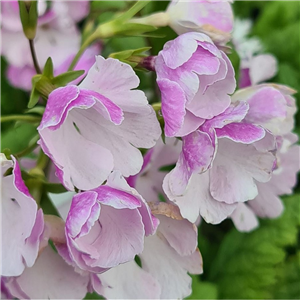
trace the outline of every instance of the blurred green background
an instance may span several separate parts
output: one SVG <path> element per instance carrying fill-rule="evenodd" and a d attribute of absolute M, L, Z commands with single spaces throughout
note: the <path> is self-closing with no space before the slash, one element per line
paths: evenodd
<path fill-rule="evenodd" d="M 295 190 L 295 195 L 284 197 L 285 211 L 280 218 L 272 220 L 260 220 L 260 228 L 250 233 L 241 233 L 236 230 L 229 219 L 219 225 L 209 225 L 202 222 L 199 231 L 199 247 L 203 257 L 204 265 L 204 274 L 200 276 L 193 276 L 193 293 L 188 299 L 300 299 L 300 190 L 299 183 Z M 253 28 L 251 34 L 260 38 L 266 52 L 274 54 L 278 60 L 279 72 L 271 81 L 287 85 L 300 91 L 300 1 L 238 1 L 233 4 L 236 17 L 253 19 Z M 166 36 L 160 39 L 154 38 L 131 37 L 125 38 L 113 38 L 105 45 L 102 55 L 107 56 L 112 52 L 148 46 L 152 47 L 152 54 L 157 54 L 166 41 L 177 36 L 170 28 L 165 28 L 158 31 Z M 4 123 L 1 129 L 1 150 L 8 148 L 14 154 L 19 152 L 28 146 L 28 142 L 36 136 L 37 132 L 33 125 L 22 123 Z M 27 93 L 12 88 L 5 79 L 6 62 L 1 58 L 1 115 L 16 114 L 22 114 L 26 108 L 29 97 Z M 93 1 L 92 6 L 92 12 L 94 17 L 98 22 L 102 22 L 109 18 L 115 11 L 124 10 L 131 5 L 130 1 Z M 155 85 L 155 74 L 138 72 L 141 79 L 141 87 L 146 93 L 151 102 L 159 101 Z M 152 1 L 141 13 L 145 14 L 164 10 L 168 3 L 167 1 Z M 300 135 L 300 112 L 296 117 L 296 132 Z M 300 93 L 295 94 L 299 108 L 300 104 Z M 100 298 L 94 294 L 86 298 Z"/>

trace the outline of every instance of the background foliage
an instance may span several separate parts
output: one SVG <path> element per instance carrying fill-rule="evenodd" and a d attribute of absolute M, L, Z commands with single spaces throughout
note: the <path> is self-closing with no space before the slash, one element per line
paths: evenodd
<path fill-rule="evenodd" d="M 298 184 L 295 190 L 295 194 L 284 198 L 286 210 L 280 218 L 272 220 L 260 220 L 260 228 L 250 233 L 240 233 L 233 227 L 232 222 L 228 220 L 219 225 L 209 225 L 202 222 L 199 231 L 199 245 L 204 261 L 204 275 L 193 277 L 193 293 L 188 299 L 300 299 L 300 293 L 300 216 L 300 189 Z M 252 18 L 254 25 L 251 34 L 259 37 L 266 51 L 273 54 L 277 57 L 279 65 L 278 75 L 271 81 L 288 85 L 300 91 L 300 1 L 240 1 L 234 3 L 235 16 L 241 18 Z M 177 36 L 170 28 L 163 28 L 158 31 L 166 37 L 158 39 L 138 37 L 114 38 L 104 43 L 102 55 L 107 56 L 112 52 L 149 46 L 153 55 L 158 53 L 166 41 Z M 11 153 L 17 154 L 28 146 L 28 141 L 34 139 L 37 134 L 35 126 L 24 123 L 4 123 L 1 129 L 1 150 L 9 149 Z M 12 88 L 5 79 L 6 62 L 1 58 L 1 115 L 21 114 L 25 111 L 29 97 L 26 92 Z M 115 11 L 124 10 L 130 5 L 130 1 L 93 1 L 92 6 L 92 15 L 99 23 L 108 19 Z M 141 79 L 141 87 L 146 93 L 151 102 L 158 102 L 158 94 L 155 89 L 155 74 L 149 73 L 137 72 Z M 146 14 L 156 11 L 163 11 L 169 2 L 163 1 L 152 1 L 140 14 Z M 300 135 L 300 112 L 296 118 L 296 132 Z M 95 294 L 87 296 L 90 299 L 100 299 Z M 300 93 L 295 94 L 300 108 Z"/>

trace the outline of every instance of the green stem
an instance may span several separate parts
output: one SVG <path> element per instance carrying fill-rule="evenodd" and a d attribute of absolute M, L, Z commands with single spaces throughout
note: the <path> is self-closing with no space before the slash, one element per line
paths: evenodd
<path fill-rule="evenodd" d="M 39 135 L 36 136 L 36 137 L 32 139 L 29 146 L 23 150 L 13 155 L 16 156 L 14 157 L 20 158 L 28 154 L 29 153 L 30 153 L 38 146 L 37 142 L 39 139 Z"/>
<path fill-rule="evenodd" d="M 49 160 L 48 155 L 47 157 L 41 149 L 40 151 L 37 162 L 36 168 L 38 168 L 42 170 L 43 170 L 47 167 Z"/>
<path fill-rule="evenodd" d="M 29 42 L 31 54 L 33 61 L 35 69 L 37 73 L 37 74 L 41 74 L 42 73 L 40 68 L 38 62 L 35 49 L 34 44 L 32 39 L 29 39 Z"/>
<path fill-rule="evenodd" d="M 1 119 L 1 123 L 7 122 L 18 121 L 22 121 L 30 123 L 40 122 L 41 121 L 41 117 L 32 116 L 22 115 L 9 115 L 7 116 L 2 116 Z"/>
<path fill-rule="evenodd" d="M 95 34 L 93 34 L 84 42 L 79 50 L 72 61 L 68 69 L 68 71 L 72 71 L 75 67 L 83 53 L 86 49 L 94 40 L 92 39 L 94 39 L 93 35 Z"/>

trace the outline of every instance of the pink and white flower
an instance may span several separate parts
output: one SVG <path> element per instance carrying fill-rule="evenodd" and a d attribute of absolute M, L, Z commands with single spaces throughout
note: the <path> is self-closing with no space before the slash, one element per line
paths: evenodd
<path fill-rule="evenodd" d="M 197 227 L 181 217 L 177 207 L 166 203 L 152 204 L 152 211 L 160 222 L 156 234 L 145 238 L 145 246 L 144 250 L 139 256 L 143 267 L 139 267 L 135 262 L 130 262 L 112 269 L 98 276 L 102 284 L 102 288 L 95 291 L 107 298 L 126 298 L 130 299 L 134 298 L 171 299 L 181 299 L 187 297 L 191 292 L 191 277 L 186 273 L 195 274 L 202 274 L 202 260 L 201 255 L 197 247 Z M 132 277 L 136 278 L 136 289 L 132 288 Z"/>
<path fill-rule="evenodd" d="M 132 188 L 131 189 L 119 172 L 113 172 L 109 177 L 106 184 L 95 189 L 77 194 L 73 198 L 70 210 L 66 220 L 65 232 L 67 243 L 67 247 L 61 244 L 57 245 L 60 254 L 65 258 L 67 262 L 78 267 L 82 270 L 91 272 L 100 273 L 105 271 L 120 264 L 133 260 L 135 256 L 143 251 L 144 245 L 144 237 L 154 233 L 158 224 L 157 219 L 152 216 L 151 212 L 143 198 Z"/>
<path fill-rule="evenodd" d="M 218 158 L 216 155 L 220 150 L 218 144 L 222 138 L 226 138 L 235 142 L 248 145 L 260 140 L 265 136 L 265 132 L 263 128 L 254 125 L 240 122 L 246 117 L 249 107 L 245 102 L 238 102 L 233 104 L 221 114 L 209 120 L 206 120 L 197 130 L 182 138 L 183 143 L 182 150 L 175 168 L 170 173 L 168 177 L 170 181 L 169 184 L 170 191 L 175 195 L 182 195 L 185 191 L 191 177 L 194 173 L 200 174 L 208 170 Z M 232 197 L 233 189 L 228 197 Z M 224 155 L 227 149 L 223 149 Z M 232 199 L 233 202 L 238 201 Z"/>
<path fill-rule="evenodd" d="M 164 195 L 162 187 L 162 183 L 164 178 L 168 171 L 166 170 L 161 170 L 161 168 L 165 168 L 169 166 L 175 165 L 181 152 L 182 147 L 182 143 L 180 140 L 173 138 L 165 138 L 165 145 L 160 138 L 155 146 L 155 147 L 147 151 L 147 152 L 144 156 L 144 163 L 142 168 L 140 172 L 136 175 L 132 176 L 127 179 L 128 184 L 136 189 L 141 195 L 145 195 L 146 202 L 157 202 L 159 199 L 159 195 Z"/>
<path fill-rule="evenodd" d="M 75 272 L 73 267 L 68 265 L 50 246 L 47 246 L 41 253 L 32 267 L 26 268 L 20 276 L 14 277 L 6 277 L 2 278 L 4 287 L 10 294 L 13 298 L 26 299 L 84 299 L 88 289 L 89 276 L 83 276 Z"/>
<path fill-rule="evenodd" d="M 249 110 L 244 118 L 244 122 L 260 125 L 275 136 L 282 136 L 291 132 L 294 127 L 294 116 L 297 110 L 295 100 L 292 96 L 296 91 L 286 86 L 274 84 L 263 84 L 243 89 L 236 92 L 232 97 L 232 102 L 242 101 L 247 103 L 249 106 Z"/>
<path fill-rule="evenodd" d="M 264 218 L 276 218 L 280 216 L 284 209 L 283 204 L 279 196 L 292 194 L 292 190 L 297 181 L 297 174 L 300 169 L 300 145 L 295 144 L 299 138 L 294 134 L 289 134 L 284 136 L 284 138 L 277 138 L 282 141 L 277 142 L 278 147 L 276 167 L 269 182 L 265 183 L 257 183 L 258 192 L 258 196 L 252 200 L 242 204 L 243 206 L 238 207 L 230 217 L 239 231 L 250 231 L 254 229 L 258 226 L 258 221 L 257 217 Z"/>
<path fill-rule="evenodd" d="M 155 69 L 157 73 L 157 83 L 161 91 L 162 103 L 162 112 L 165 123 L 165 132 L 166 136 L 183 136 L 189 134 L 199 127 L 203 123 L 205 119 L 209 119 L 225 111 L 230 104 L 230 96 L 234 91 L 236 86 L 233 68 L 227 56 L 215 46 L 209 37 L 203 34 L 191 32 L 181 35 L 174 40 L 167 42 L 155 61 Z"/>
<path fill-rule="evenodd" d="M 1 178 L 2 218 L 2 256 L 3 258 L 1 268 L 1 276 L 19 276 L 24 271 L 25 267 L 32 267 L 37 258 L 42 235 L 44 228 L 44 223 L 42 209 L 38 210 L 37 204 L 30 194 L 22 179 L 18 162 L 12 156 L 12 161 L 7 159 L 3 154 L 0 155 L 2 175 Z M 4 174 L 12 167 L 12 174 L 8 175 Z"/>
<path fill-rule="evenodd" d="M 195 222 L 200 214 L 204 218 L 206 222 L 215 224 L 220 222 L 233 213 L 238 203 L 247 201 L 256 197 L 258 193 L 256 182 L 266 182 L 270 179 L 275 157 L 271 153 L 258 151 L 253 144 L 247 144 L 233 141 L 228 138 L 220 138 L 218 142 L 218 149 L 212 165 L 210 169 L 204 173 L 193 172 L 189 180 L 186 189 L 179 194 L 176 189 L 176 183 L 178 180 L 174 182 L 174 171 L 165 176 L 163 186 L 164 190 L 169 199 L 175 203 L 180 209 L 181 214 L 191 222 Z"/>
<path fill-rule="evenodd" d="M 169 25 L 177 34 L 181 34 L 192 31 L 195 32 L 201 32 L 210 36 L 216 44 L 223 44 L 230 40 L 231 35 L 230 34 L 233 28 L 233 12 L 230 4 L 228 0 L 217 0 L 213 1 L 209 0 L 195 0 L 191 1 L 181 0 L 173 0 L 169 5 L 166 12 L 169 18 Z"/>
<path fill-rule="evenodd" d="M 75 186 L 80 189 L 87 190 L 97 187 L 106 180 L 113 169 L 120 170 L 124 176 L 134 175 L 140 171 L 143 163 L 143 158 L 138 148 L 149 148 L 153 147 L 161 134 L 161 130 L 154 111 L 148 102 L 143 92 L 138 90 L 131 90 L 138 86 L 139 80 L 130 66 L 114 59 L 105 59 L 98 55 L 95 64 L 79 87 L 72 85 L 54 90 L 50 95 L 42 121 L 38 128 L 41 139 L 40 143 L 45 153 L 50 157 L 57 167 L 57 173 L 63 183 L 68 189 L 73 190 Z"/>
<path fill-rule="evenodd" d="M 233 43 L 238 54 L 240 58 L 240 66 L 239 87 L 243 88 L 257 84 L 265 81 L 273 77 L 277 72 L 277 60 L 273 55 L 269 54 L 262 54 L 263 50 L 263 47 L 260 41 L 257 37 L 248 37 L 251 31 L 252 24 L 251 20 L 246 19 L 244 20 L 236 19 L 235 22 L 233 34 Z"/>

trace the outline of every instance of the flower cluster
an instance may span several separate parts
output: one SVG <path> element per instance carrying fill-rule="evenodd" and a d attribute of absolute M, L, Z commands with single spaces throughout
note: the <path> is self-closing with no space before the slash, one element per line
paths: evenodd
<path fill-rule="evenodd" d="M 242 57 L 241 73 L 247 75 L 240 84 L 241 89 L 237 90 L 234 68 L 225 51 L 233 26 L 233 14 L 229 1 L 200 1 L 172 1 L 164 14 L 169 24 L 180 36 L 167 42 L 157 56 L 149 56 L 147 62 L 156 73 L 156 80 L 162 103 L 151 105 L 143 91 L 139 88 L 140 80 L 131 65 L 120 59 L 98 55 L 100 50 L 97 44 L 84 51 L 75 68 L 86 70 L 85 74 L 77 80 L 55 89 L 49 95 L 37 130 L 40 138 L 37 144 L 42 158 L 48 160 L 47 165 L 39 169 L 41 159 L 33 166 L 21 172 L 17 158 L 0 155 L 2 168 L 3 252 L 1 291 L 6 298 L 35 299 L 83 299 L 87 292 L 95 292 L 108 299 L 125 298 L 179 299 L 191 294 L 191 274 L 202 274 L 202 258 L 197 245 L 198 237 L 197 226 L 202 218 L 208 223 L 217 224 L 230 217 L 238 230 L 249 231 L 258 226 L 258 217 L 276 218 L 284 209 L 279 196 L 291 193 L 299 170 L 299 147 L 293 130 L 296 106 L 292 88 L 270 83 L 256 84 L 274 75 L 275 71 L 257 74 L 257 65 L 265 57 Z M 42 66 L 50 55 L 54 63 L 54 74 L 58 75 L 66 71 L 80 48 L 80 33 L 76 23 L 88 15 L 89 2 L 52 2 L 50 6 L 40 0 L 35 47 L 39 62 Z M 2 53 L 8 61 L 8 78 L 13 85 L 30 91 L 32 77 L 35 73 L 28 42 L 22 32 L 22 25 L 19 20 L 17 1 L 2 2 Z M 56 185 L 63 191 L 60 199 L 52 194 L 41 200 L 34 192 L 42 185 L 42 195 L 47 187 Z M 145 59 L 135 55 L 140 67 L 146 67 Z M 50 203 L 57 216 L 44 205 L 43 201 Z M 236 48 L 241 48 L 242 41 L 235 38 Z M 40 173 L 47 174 L 41 180 Z"/>

